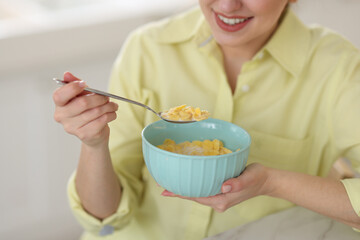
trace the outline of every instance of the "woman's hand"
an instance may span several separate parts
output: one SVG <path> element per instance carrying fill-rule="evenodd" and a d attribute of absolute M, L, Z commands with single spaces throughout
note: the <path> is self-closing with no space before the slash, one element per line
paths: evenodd
<path fill-rule="evenodd" d="M 246 167 L 245 171 L 239 177 L 230 179 L 224 182 L 222 186 L 222 193 L 209 197 L 192 198 L 176 195 L 166 190 L 162 192 L 162 196 L 176 197 L 191 200 L 210 207 L 219 212 L 223 212 L 231 207 L 255 196 L 264 195 L 286 200 L 344 223 L 360 230 L 360 218 L 353 208 L 344 186 L 339 180 L 310 175 L 302 173 L 276 169 L 265 167 L 257 163 L 253 163 Z"/>
<path fill-rule="evenodd" d="M 57 122 L 61 123 L 67 132 L 76 136 L 83 142 L 79 161 L 76 173 L 75 184 L 77 192 L 81 200 L 82 206 L 88 213 L 99 219 L 103 219 L 113 214 L 118 207 L 121 197 L 121 186 L 113 168 L 108 147 L 109 133 L 108 123 L 116 118 L 115 112 L 118 108 L 117 104 L 110 102 L 108 98 L 103 96 L 84 91 L 86 84 L 68 72 L 64 74 L 64 80 L 69 83 L 57 89 L 53 95 L 53 99 L 56 106 L 55 109 L 54 118 Z"/>
<path fill-rule="evenodd" d="M 89 146 L 95 146 L 108 140 L 109 136 L 109 132 L 108 123 L 116 119 L 116 114 L 115 112 L 118 108 L 117 104 L 112 102 L 106 97 L 91 93 L 85 92 L 84 89 L 87 85 L 85 83 L 68 72 L 64 73 L 64 80 L 69 83 L 57 89 L 53 94 L 53 99 L 56 106 L 55 108 L 54 119 L 58 122 L 62 124 L 66 132 L 76 136 L 85 144 Z"/>
<path fill-rule="evenodd" d="M 267 172 L 267 168 L 260 164 L 254 163 L 247 166 L 243 173 L 239 176 L 235 178 L 230 179 L 224 182 L 221 189 L 222 193 L 214 196 L 193 198 L 176 195 L 166 190 L 161 194 L 164 196 L 173 197 L 177 197 L 194 201 L 198 202 L 198 203 L 212 207 L 216 211 L 223 212 L 235 205 L 236 205 L 248 199 L 260 195 L 268 194 L 270 190 L 267 183 L 269 179 Z"/>

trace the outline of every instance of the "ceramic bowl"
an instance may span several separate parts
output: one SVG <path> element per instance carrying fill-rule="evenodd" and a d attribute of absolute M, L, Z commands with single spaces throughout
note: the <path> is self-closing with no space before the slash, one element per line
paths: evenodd
<path fill-rule="evenodd" d="M 183 124 L 177 124 L 171 123 L 161 120 L 153 123 L 145 127 L 142 132 L 142 146 L 144 159 L 150 173 L 157 183 L 167 190 L 179 195 L 190 197 L 203 197 L 212 196 L 220 193 L 222 184 L 227 179 L 239 176 L 246 166 L 251 140 L 249 135 L 244 129 L 237 125 L 226 121 L 211 118 L 199 122 Z M 160 149 L 156 146 L 163 144 L 165 139 L 171 139 L 178 143 L 186 141 L 201 140 L 199 141 L 217 139 L 222 141 L 225 147 L 233 151 L 232 153 L 215 156 L 193 156 L 174 153 Z"/>

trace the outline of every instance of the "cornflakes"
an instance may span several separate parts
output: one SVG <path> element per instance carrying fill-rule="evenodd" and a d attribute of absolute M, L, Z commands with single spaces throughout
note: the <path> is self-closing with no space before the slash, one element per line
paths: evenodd
<path fill-rule="evenodd" d="M 177 144 L 173 140 L 169 139 L 165 139 L 165 140 L 162 145 L 158 145 L 159 148 L 168 151 L 175 153 L 187 155 L 209 156 L 220 155 L 231 153 L 232 153 L 232 151 L 224 147 L 223 142 L 217 139 L 211 140 L 205 140 L 203 141 L 195 140 L 191 142 L 187 141 Z"/>
<path fill-rule="evenodd" d="M 208 111 L 204 110 L 202 110 L 198 107 L 194 108 L 185 104 L 172 108 L 171 108 L 167 111 L 165 111 L 160 115 L 164 118 L 169 120 L 178 121 L 199 121 L 207 119 L 210 115 Z"/>

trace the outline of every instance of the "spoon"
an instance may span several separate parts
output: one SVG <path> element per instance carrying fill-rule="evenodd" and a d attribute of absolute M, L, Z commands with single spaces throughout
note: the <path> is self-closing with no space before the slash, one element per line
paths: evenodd
<path fill-rule="evenodd" d="M 160 118 L 168 122 L 175 123 L 190 123 L 197 122 L 194 120 L 188 120 L 184 121 L 180 120 L 180 121 L 165 119 L 167 118 L 162 117 L 162 112 L 157 112 L 148 106 L 139 102 L 122 97 L 92 88 L 87 87 L 83 90 L 90 92 L 105 96 L 112 98 L 130 103 L 135 104 L 139 106 L 143 107 L 157 115 Z M 59 85 L 65 85 L 69 83 L 61 79 L 55 78 L 52 79 Z"/>

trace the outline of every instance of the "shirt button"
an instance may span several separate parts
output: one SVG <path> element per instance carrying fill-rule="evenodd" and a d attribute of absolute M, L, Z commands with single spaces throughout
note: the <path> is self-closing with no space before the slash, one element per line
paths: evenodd
<path fill-rule="evenodd" d="M 104 236 L 112 234 L 114 231 L 114 227 L 110 225 L 104 225 L 100 232 L 99 233 L 100 236 Z"/>
<path fill-rule="evenodd" d="M 243 92 L 248 92 L 250 90 L 250 86 L 246 84 L 244 85 L 243 85 L 241 89 L 242 89 Z"/>
<path fill-rule="evenodd" d="M 258 59 L 260 60 L 264 57 L 264 53 L 262 52 L 261 51 L 258 55 Z"/>

